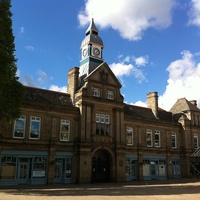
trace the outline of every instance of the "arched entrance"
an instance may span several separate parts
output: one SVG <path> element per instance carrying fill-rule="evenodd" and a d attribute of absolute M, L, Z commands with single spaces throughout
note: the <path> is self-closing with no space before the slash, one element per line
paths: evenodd
<path fill-rule="evenodd" d="M 99 150 L 93 155 L 92 160 L 92 182 L 100 183 L 101 182 L 109 182 L 110 180 L 110 157 L 107 151 L 105 150 Z"/>

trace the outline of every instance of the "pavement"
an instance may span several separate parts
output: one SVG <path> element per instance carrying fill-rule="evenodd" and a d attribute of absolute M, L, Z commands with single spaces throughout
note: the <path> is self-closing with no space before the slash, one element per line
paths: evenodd
<path fill-rule="evenodd" d="M 181 179 L 177 180 L 157 181 L 145 181 L 137 182 L 119 183 L 85 184 L 78 184 L 56 185 L 28 186 L 2 187 L 0 189 L 0 200 L 64 200 L 126 200 L 131 200 L 129 199 L 140 200 L 158 200 L 200 200 L 200 179 Z"/>

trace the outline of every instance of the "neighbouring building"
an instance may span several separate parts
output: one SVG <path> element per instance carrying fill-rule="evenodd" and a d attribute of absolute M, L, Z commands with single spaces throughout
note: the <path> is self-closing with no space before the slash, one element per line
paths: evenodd
<path fill-rule="evenodd" d="M 199 148 L 200 128 L 200 111 L 195 100 L 189 101 L 184 98 L 178 99 L 169 112 L 159 108 L 157 92 L 151 92 L 147 94 L 147 108 L 126 104 L 120 92 L 121 85 L 117 78 L 104 60 L 102 55 L 104 44 L 98 34 L 98 30 L 92 20 L 86 31 L 86 35 L 81 44 L 82 59 L 79 67 L 72 68 L 68 73 L 68 93 L 63 93 L 25 86 L 25 96 L 21 109 L 22 113 L 20 117 L 14 121 L 6 124 L 1 121 L 0 132 L 0 185 L 75 183 L 108 182 L 120 182 L 140 180 L 162 180 L 194 176 L 200 169 L 200 152 Z"/>

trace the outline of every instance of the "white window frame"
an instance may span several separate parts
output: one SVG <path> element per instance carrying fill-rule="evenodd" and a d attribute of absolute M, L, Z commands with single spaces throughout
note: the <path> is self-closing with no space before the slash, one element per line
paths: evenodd
<path fill-rule="evenodd" d="M 147 131 L 146 129 L 146 137 L 147 147 L 152 147 L 153 146 L 152 135 L 152 130 L 148 129 Z M 149 146 L 148 142 L 150 141 L 151 144 Z M 148 138 L 148 134 L 150 137 L 151 138 Z M 151 140 L 149 140 L 149 139 L 150 139 Z"/>
<path fill-rule="evenodd" d="M 96 122 L 99 123 L 100 123 L 100 114 L 96 114 Z"/>
<path fill-rule="evenodd" d="M 100 89 L 98 88 L 93 88 L 93 96 L 96 97 L 100 97 Z"/>
<path fill-rule="evenodd" d="M 194 134 L 193 137 L 194 144 L 194 148 L 197 149 L 199 147 L 198 134 Z M 195 140 L 196 140 L 196 141 L 195 142 Z"/>
<path fill-rule="evenodd" d="M 156 130 L 155 129 L 154 135 L 154 139 L 155 147 L 160 147 L 161 145 L 160 135 L 160 131 Z M 159 139 L 158 140 L 157 142 L 156 137 L 157 135 Z"/>
<path fill-rule="evenodd" d="M 30 128 L 29 139 L 33 139 L 36 140 L 40 139 L 40 132 L 41 122 L 41 118 L 40 117 L 32 116 L 31 115 L 30 122 Z M 38 137 L 31 137 L 31 134 L 34 134 L 32 132 L 36 132 L 37 134 L 34 135 L 38 135 Z M 34 123 L 38 123 L 38 129 L 35 129 L 34 125 L 33 127 Z"/>
<path fill-rule="evenodd" d="M 173 132 L 171 134 L 171 145 L 172 149 L 176 149 L 177 147 L 177 141 L 176 134 L 177 133 Z M 173 139 L 174 137 L 174 141 Z M 173 144 L 174 142 L 174 146 Z"/>
<path fill-rule="evenodd" d="M 105 115 L 105 122 L 106 124 L 110 124 L 110 116 L 109 115 Z"/>
<path fill-rule="evenodd" d="M 134 145 L 133 132 L 133 128 L 131 127 L 127 127 L 126 130 L 126 136 L 127 146 L 133 146 Z"/>
<path fill-rule="evenodd" d="M 17 119 L 15 120 L 14 125 L 13 138 L 16 138 L 23 139 L 25 136 L 26 120 L 26 116 L 24 115 L 21 116 Z M 23 127 L 19 128 L 16 127 L 18 122 L 20 123 L 21 121 L 23 123 Z M 16 136 L 15 132 L 16 134 L 16 132 L 21 134 L 22 132 L 22 136 L 20 137 L 21 136 Z"/>
<path fill-rule="evenodd" d="M 70 122 L 71 121 L 62 119 L 60 122 L 60 141 L 69 141 L 70 139 Z M 66 131 L 65 131 L 61 128 L 64 126 L 68 127 L 66 129 Z"/>
<path fill-rule="evenodd" d="M 96 116 L 96 135 L 101 135 L 106 136 L 110 135 L 110 117 L 109 115 L 101 114 L 97 113 Z"/>
<path fill-rule="evenodd" d="M 103 114 L 101 114 L 101 123 L 105 123 L 105 115 Z"/>
<path fill-rule="evenodd" d="M 112 91 L 107 91 L 107 99 L 113 100 L 114 98 L 114 92 Z"/>

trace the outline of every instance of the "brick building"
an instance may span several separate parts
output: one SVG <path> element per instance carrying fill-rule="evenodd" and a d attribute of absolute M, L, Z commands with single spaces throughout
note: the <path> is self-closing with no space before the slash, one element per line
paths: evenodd
<path fill-rule="evenodd" d="M 86 31 L 86 35 L 81 44 L 82 59 L 79 67 L 72 68 L 68 73 L 68 93 L 62 93 L 30 87 L 25 87 L 25 95 L 21 110 L 21 116 L 14 121 L 7 124 L 1 122 L 0 139 L 0 185 L 39 184 L 74 183 L 109 182 L 117 182 L 141 180 L 162 180 L 185 177 L 189 177 L 198 172 L 200 160 L 199 156 L 200 118 L 200 110 L 197 106 L 196 101 L 189 101 L 184 98 L 178 100 L 169 112 L 159 108 L 157 92 L 150 92 L 147 96 L 147 108 L 126 104 L 120 92 L 121 84 L 103 59 L 102 54 L 104 45 L 98 34 L 98 30 L 92 20 Z"/>

